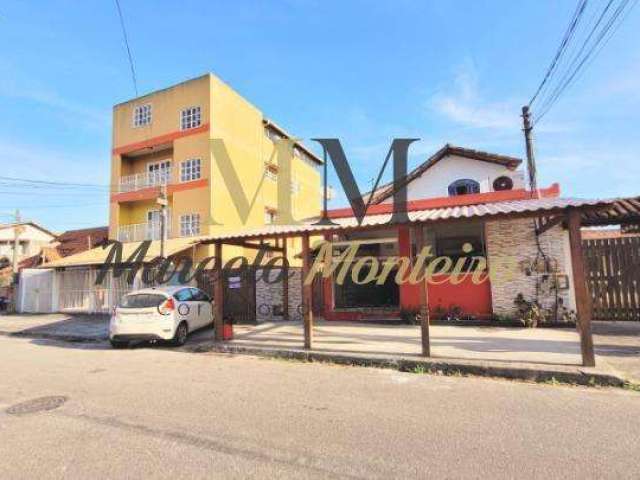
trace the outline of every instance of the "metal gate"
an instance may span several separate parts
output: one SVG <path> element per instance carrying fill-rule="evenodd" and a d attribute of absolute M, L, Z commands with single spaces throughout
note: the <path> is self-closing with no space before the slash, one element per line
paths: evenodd
<path fill-rule="evenodd" d="M 224 304 L 223 308 L 224 316 L 232 319 L 234 323 L 256 323 L 256 291 L 255 270 L 252 266 L 247 268 L 223 270 L 224 274 Z"/>
<path fill-rule="evenodd" d="M 54 280 L 55 271 L 52 269 L 23 269 L 20 274 L 20 279 L 16 305 L 17 311 L 24 313 L 50 313 L 54 311 Z"/>
<path fill-rule="evenodd" d="M 586 269 L 587 285 L 591 296 L 592 306 L 592 317 L 596 320 L 640 320 L 640 237 L 618 237 L 620 238 L 590 239 L 582 241 Z"/>

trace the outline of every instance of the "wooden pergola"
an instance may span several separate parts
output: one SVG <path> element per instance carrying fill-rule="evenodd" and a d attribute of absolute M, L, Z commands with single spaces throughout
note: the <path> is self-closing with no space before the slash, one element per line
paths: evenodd
<path fill-rule="evenodd" d="M 576 303 L 577 327 L 580 337 L 582 364 L 588 367 L 596 366 L 592 335 L 590 298 L 586 284 L 585 265 L 582 250 L 581 227 L 602 210 L 612 211 L 612 201 L 567 201 L 558 205 L 553 204 L 537 208 L 528 208 L 510 211 L 500 208 L 482 215 L 462 216 L 442 215 L 437 219 L 422 220 L 418 214 L 407 224 L 390 223 L 383 221 L 365 222 L 361 224 L 335 225 L 304 224 L 300 225 L 272 225 L 259 230 L 217 235 L 204 239 L 201 244 L 215 244 L 215 255 L 217 259 L 223 259 L 223 245 L 230 245 L 256 249 L 265 248 L 287 255 L 287 239 L 300 238 L 302 245 L 302 297 L 304 348 L 309 350 L 313 348 L 313 332 L 312 285 L 303 283 L 310 271 L 311 264 L 310 237 L 376 230 L 397 230 L 408 226 L 412 229 L 418 253 L 425 244 L 423 226 L 438 223 L 464 222 L 471 219 L 484 218 L 493 220 L 503 218 L 530 218 L 536 220 L 538 235 L 561 222 L 568 229 Z M 420 290 L 420 316 L 422 356 L 431 357 L 427 281 L 423 280 Z M 221 260 L 215 265 L 215 316 L 214 323 L 216 340 L 222 340 L 224 293 Z M 284 317 L 288 319 L 289 287 L 288 270 L 283 275 L 283 299 Z"/>

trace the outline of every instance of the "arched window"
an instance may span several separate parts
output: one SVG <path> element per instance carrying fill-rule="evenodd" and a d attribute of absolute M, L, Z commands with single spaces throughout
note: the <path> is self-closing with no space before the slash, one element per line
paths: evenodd
<path fill-rule="evenodd" d="M 467 194 L 478 193 L 480 192 L 480 186 L 478 182 L 474 180 L 470 179 L 459 179 L 450 184 L 448 188 L 448 192 L 450 196 L 454 196 Z"/>

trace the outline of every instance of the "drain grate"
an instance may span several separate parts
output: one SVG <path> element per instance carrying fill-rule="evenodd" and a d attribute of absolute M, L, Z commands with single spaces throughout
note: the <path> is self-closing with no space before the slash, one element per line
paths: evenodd
<path fill-rule="evenodd" d="M 16 404 L 6 409 L 6 414 L 21 415 L 34 413 L 56 409 L 66 402 L 68 398 L 65 396 L 43 396 Z"/>

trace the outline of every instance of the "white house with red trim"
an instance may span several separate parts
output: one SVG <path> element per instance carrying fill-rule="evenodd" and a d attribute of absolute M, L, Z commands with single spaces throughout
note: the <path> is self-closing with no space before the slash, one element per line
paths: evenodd
<path fill-rule="evenodd" d="M 488 279 L 480 284 L 473 283 L 470 275 L 455 285 L 446 274 L 436 275 L 428 287 L 428 303 L 432 317 L 455 316 L 465 318 L 485 318 L 516 315 L 515 299 L 519 293 L 528 301 L 538 301 L 550 317 L 559 321 L 575 308 L 568 234 L 561 224 L 548 225 L 544 232 L 536 235 L 536 218 L 513 218 L 504 207 L 519 201 L 525 209 L 530 202 L 558 199 L 560 191 L 558 183 L 533 193 L 525 189 L 522 159 L 469 149 L 446 145 L 408 174 L 402 185 L 407 187 L 407 211 L 442 217 L 423 226 L 423 234 L 435 257 L 448 256 L 454 261 L 464 257 L 485 257 L 488 267 Z M 382 317 L 397 318 L 403 310 L 411 311 L 419 307 L 419 286 L 415 284 L 397 284 L 392 278 L 383 285 L 358 285 L 348 279 L 341 286 L 326 278 L 323 289 L 323 315 L 328 320 L 351 320 Z M 337 245 L 349 240 L 367 240 L 361 255 L 371 255 L 379 258 L 416 255 L 416 245 L 409 225 L 399 225 L 394 231 L 386 228 L 325 236 Z M 367 217 L 392 213 L 394 185 L 390 183 L 375 190 Z M 353 219 L 351 207 L 329 211 L 329 217 L 337 221 L 347 222 Z M 456 220 L 456 212 L 464 214 Z M 499 215 L 501 209 L 505 209 L 505 215 Z"/>

